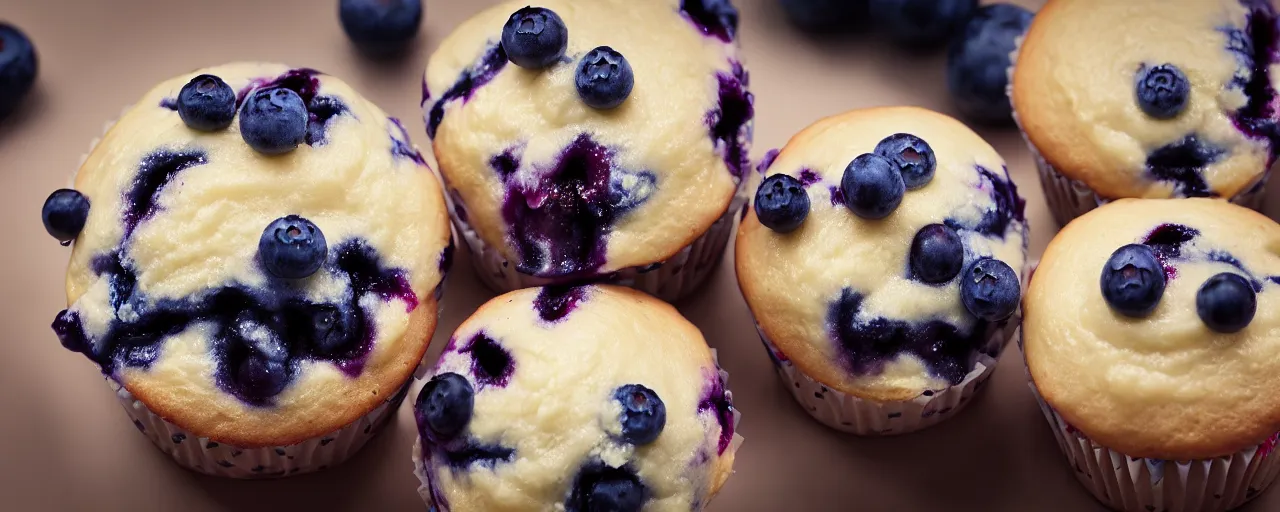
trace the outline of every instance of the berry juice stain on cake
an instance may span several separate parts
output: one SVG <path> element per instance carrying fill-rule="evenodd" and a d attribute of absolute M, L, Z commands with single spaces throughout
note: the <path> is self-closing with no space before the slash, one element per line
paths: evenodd
<path fill-rule="evenodd" d="M 1172 261 L 1182 256 L 1182 250 L 1184 245 L 1192 242 L 1200 234 L 1198 230 L 1187 226 L 1175 224 L 1164 224 L 1157 227 L 1145 237 L 1142 243 L 1152 248 L 1158 260 L 1164 269 L 1167 281 L 1177 277 L 1177 270 Z"/>
<path fill-rule="evenodd" d="M 742 179 L 750 167 L 746 142 L 752 137 L 749 132 L 754 113 L 754 96 L 746 88 L 746 78 L 745 71 L 732 75 L 721 73 L 717 74 L 719 98 L 717 107 L 706 115 L 713 144 L 722 154 L 727 167 L 736 180 Z M 735 70 L 742 70 L 741 66 L 735 64 Z"/>
<path fill-rule="evenodd" d="M 507 386 L 510 381 L 516 365 L 510 353 L 497 341 L 483 333 L 478 333 L 471 339 L 469 344 L 457 352 L 464 354 L 469 354 L 472 359 L 471 371 L 477 383 L 482 386 L 491 386 L 499 388 Z"/>
<path fill-rule="evenodd" d="M 1246 105 L 1234 114 L 1233 120 L 1237 128 L 1252 138 L 1269 140 L 1273 157 L 1280 148 L 1280 129 L 1277 124 L 1275 107 L 1276 91 L 1272 83 L 1270 68 L 1280 55 L 1280 32 L 1276 25 L 1280 21 L 1273 6 L 1266 1 L 1245 0 L 1240 3 L 1250 10 L 1244 31 L 1234 27 L 1224 27 L 1219 30 L 1225 33 L 1228 39 L 1227 50 L 1235 56 L 1240 66 L 1234 76 L 1232 85 L 1242 90 L 1247 99 Z"/>
<path fill-rule="evenodd" d="M 443 93 L 431 108 L 427 116 L 426 123 L 428 136 L 434 139 L 440 125 L 444 121 L 445 109 L 449 103 L 460 99 L 464 101 L 469 100 L 476 90 L 491 81 L 508 63 L 508 58 L 501 44 L 495 43 L 488 47 L 484 53 L 474 66 L 463 71 L 455 83 Z M 424 96 L 430 96 L 426 89 L 424 84 Z"/>
<path fill-rule="evenodd" d="M 1210 165 L 1217 162 L 1227 153 L 1225 149 L 1202 141 L 1195 135 L 1191 135 L 1181 140 L 1157 149 L 1149 154 L 1146 163 L 1147 170 L 1156 180 L 1172 182 L 1179 195 L 1186 197 L 1216 197 L 1220 194 L 1211 190 L 1204 176 L 1205 169 Z"/>
<path fill-rule="evenodd" d="M 249 94 L 259 89 L 284 88 L 297 93 L 307 107 L 308 117 L 308 125 L 305 143 L 312 146 L 323 146 L 327 141 L 327 128 L 331 120 L 341 115 L 350 113 L 349 108 L 338 97 L 318 95 L 321 85 L 318 76 L 323 74 L 313 69 L 300 68 L 290 70 L 278 77 L 271 79 L 254 79 L 237 93 L 237 110 L 243 105 Z"/>
<path fill-rule="evenodd" d="M 564 319 L 586 299 L 588 290 L 585 286 L 547 286 L 540 290 L 534 301 L 534 307 L 540 317 L 544 322 L 555 323 Z"/>
<path fill-rule="evenodd" d="M 398 158 L 404 158 L 409 160 L 420 166 L 427 166 L 426 161 L 420 152 L 413 146 L 407 130 L 399 119 L 392 117 L 389 118 L 391 125 L 389 132 L 392 145 L 392 155 Z"/>
<path fill-rule="evenodd" d="M 1003 177 L 982 166 L 974 166 L 981 179 L 979 188 L 989 194 L 994 205 L 984 213 L 981 219 L 975 226 L 953 219 L 948 219 L 944 224 L 957 231 L 971 231 L 986 237 L 1004 240 L 1012 223 L 1026 225 L 1025 209 L 1026 201 L 1018 195 L 1017 187 L 1009 175 L 1007 167 L 1003 168 Z M 1029 241 L 1024 238 L 1024 244 Z"/>
<path fill-rule="evenodd" d="M 155 214 L 158 209 L 159 197 L 164 187 L 179 173 L 190 168 L 209 163 L 206 154 L 200 150 L 165 150 L 161 149 L 143 158 L 131 187 L 125 195 L 125 210 L 123 217 L 125 237 L 129 237 L 140 223 Z"/>
<path fill-rule="evenodd" d="M 536 164 L 508 176 L 502 214 L 509 227 L 509 236 L 518 253 L 517 269 L 523 273 L 545 277 L 566 277 L 590 275 L 606 263 L 607 238 L 615 222 L 629 211 L 644 202 L 656 186 L 656 179 L 651 172 L 618 169 L 613 162 L 614 151 L 597 143 L 587 135 L 579 135 L 550 166 L 540 167 Z"/>
<path fill-rule="evenodd" d="M 734 410 L 730 393 L 726 390 L 725 383 L 719 374 L 709 375 L 707 388 L 698 406 L 698 413 L 712 413 L 720 426 L 720 436 L 718 442 L 718 454 L 723 455 L 732 442 L 735 430 L 734 419 Z"/>
<path fill-rule="evenodd" d="M 979 319 L 968 329 L 962 329 L 945 322 L 936 320 L 914 323 L 884 318 L 867 318 L 861 311 L 865 296 L 847 287 L 839 299 L 830 306 L 828 317 L 832 338 L 839 344 L 846 369 L 856 375 L 876 375 L 882 373 L 886 364 L 903 354 L 909 354 L 919 359 L 933 375 L 954 385 L 959 384 L 973 368 L 978 354 L 985 349 L 993 324 Z"/>
<path fill-rule="evenodd" d="M 688 20 L 707 36 L 714 37 L 726 43 L 733 42 L 735 38 L 739 23 L 739 13 L 729 0 L 682 0 L 681 9 Z"/>

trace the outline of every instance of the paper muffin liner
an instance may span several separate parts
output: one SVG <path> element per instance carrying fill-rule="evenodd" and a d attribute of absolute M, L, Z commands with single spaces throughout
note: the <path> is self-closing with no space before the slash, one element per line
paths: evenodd
<path fill-rule="evenodd" d="M 449 512 L 447 506 L 438 505 L 430 484 L 430 478 L 426 471 L 422 455 L 422 441 L 420 435 L 416 435 L 412 451 L 413 472 L 420 482 L 417 492 L 428 508 L 429 512 Z M 734 436 L 729 447 L 725 451 L 725 453 L 735 453 L 745 440 L 737 431 L 741 420 L 741 412 L 735 404 L 733 411 Z M 727 398 L 732 404 L 732 394 L 727 385 L 729 377 L 729 373 L 719 366 L 717 350 L 712 348 L 713 359 L 717 367 L 719 377 Z M 704 505 L 713 499 L 716 493 L 710 493 L 704 501 Z"/>
<path fill-rule="evenodd" d="M 1240 507 L 1266 490 L 1280 474 L 1280 457 L 1273 453 L 1280 438 L 1280 432 L 1261 443 L 1220 458 L 1186 461 L 1169 461 L 1129 456 L 1096 443 L 1066 422 L 1041 396 L 1034 384 L 1030 383 L 1030 387 L 1052 429 L 1059 446 L 1079 481 L 1102 503 L 1115 510 L 1125 512 L 1222 512 Z"/>
<path fill-rule="evenodd" d="M 240 448 L 195 435 L 166 420 L 152 411 L 115 380 L 106 379 L 136 427 L 162 451 L 171 456 L 180 466 L 206 475 L 243 479 L 262 479 L 277 478 L 319 471 L 342 463 L 356 453 L 393 418 L 409 389 L 408 383 L 388 400 L 363 417 L 331 433 L 308 439 L 295 445 L 258 448 Z"/>
<path fill-rule="evenodd" d="M 821 423 L 840 431 L 861 436 L 890 436 L 915 432 L 935 425 L 953 417 L 967 406 L 985 386 L 996 368 L 999 356 L 1009 341 L 1018 335 L 1021 317 L 1016 314 L 1002 327 L 993 329 L 984 348 L 980 352 L 974 367 L 960 383 L 941 390 L 928 390 L 909 400 L 884 402 L 860 398 L 832 388 L 803 372 L 774 344 L 757 324 L 757 331 L 784 385 L 803 409 Z"/>
<path fill-rule="evenodd" d="M 742 179 L 729 206 L 723 215 L 712 224 L 705 233 L 666 260 L 645 266 L 624 269 L 600 276 L 599 281 L 635 288 L 668 302 L 673 302 L 698 289 L 713 273 L 721 259 L 733 231 L 734 222 L 746 206 L 748 177 Z M 503 293 L 519 289 L 558 284 L 557 280 L 534 276 L 522 273 L 496 249 L 488 245 L 470 225 L 457 214 L 453 198 L 449 198 L 451 218 L 470 251 L 472 263 L 482 282 L 496 292 Z"/>
<path fill-rule="evenodd" d="M 1032 154 L 1040 179 L 1047 205 L 1056 222 L 1062 225 L 1110 201 L 1082 182 L 1069 178 L 1051 164 L 1047 160 L 1033 143 L 1023 127 L 1015 107 L 1012 116 L 1026 145 Z M 1261 210 L 1264 206 L 1266 182 L 1280 162 L 1274 163 L 1251 184 L 1228 200 L 1232 203 L 1256 210 Z M 1013 76 L 1019 52 L 1024 38 L 1021 36 L 1016 39 L 1015 48 L 1010 57 L 1011 67 L 1007 70 L 1008 84 L 1006 91 L 1008 98 L 1013 102 Z"/>

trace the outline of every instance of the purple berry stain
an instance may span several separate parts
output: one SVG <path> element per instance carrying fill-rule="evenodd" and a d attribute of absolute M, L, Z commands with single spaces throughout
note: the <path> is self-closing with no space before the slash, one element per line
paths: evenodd
<path fill-rule="evenodd" d="M 176 98 L 170 98 L 166 97 L 159 102 L 159 106 L 166 109 L 171 110 L 176 112 L 178 110 L 178 106 Z"/>
<path fill-rule="evenodd" d="M 980 178 L 978 188 L 988 193 L 994 205 L 984 213 L 977 224 L 966 223 L 953 219 L 948 219 L 944 224 L 957 231 L 971 231 L 989 237 L 1004 239 L 1011 224 L 1018 223 L 1025 227 L 1026 223 L 1025 211 L 1026 201 L 1018 195 L 1017 187 L 1009 176 L 1007 166 L 1002 171 L 1003 176 L 982 166 L 974 166 Z M 1024 231 L 1024 243 L 1028 240 Z"/>
<path fill-rule="evenodd" d="M 717 372 L 709 377 L 709 383 L 701 401 L 698 406 L 698 413 L 712 412 L 721 428 L 720 436 L 718 442 L 718 454 L 723 454 L 730 445 L 733 439 L 735 429 L 734 422 L 734 409 L 729 393 L 726 388 L 723 380 Z"/>
<path fill-rule="evenodd" d="M 726 43 L 733 42 L 738 28 L 738 12 L 728 0 L 682 0 L 681 9 L 689 20 L 703 33 Z"/>
<path fill-rule="evenodd" d="M 1250 10 L 1244 30 L 1230 26 L 1219 29 L 1227 35 L 1228 42 L 1227 50 L 1236 56 L 1239 68 L 1234 78 L 1232 86 L 1242 90 L 1247 99 L 1246 105 L 1234 114 L 1233 121 L 1237 128 L 1251 138 L 1269 140 L 1273 161 L 1280 148 L 1280 127 L 1278 123 L 1275 102 L 1277 94 L 1271 80 L 1270 69 L 1280 51 L 1280 28 L 1276 25 L 1280 21 L 1274 8 L 1269 2 L 1250 0 L 1240 2 Z"/>
<path fill-rule="evenodd" d="M 411 141 L 407 130 L 399 119 L 392 117 L 389 118 L 391 124 L 389 132 L 393 157 L 404 158 L 409 160 L 420 166 L 427 166 L 426 161 L 422 155 L 413 145 Z"/>
<path fill-rule="evenodd" d="M 630 171 L 616 167 L 613 161 L 614 151 L 597 143 L 587 135 L 580 135 L 550 166 L 534 168 L 538 175 L 533 180 L 514 172 L 506 177 L 507 194 L 501 211 L 509 227 L 509 240 L 515 245 L 518 255 L 517 269 L 523 273 L 544 277 L 578 277 L 590 275 L 605 264 L 607 238 L 615 222 L 626 213 L 646 200 L 656 185 L 656 177 L 647 171 Z"/>
<path fill-rule="evenodd" d="M 840 207 L 844 207 L 844 194 L 842 189 L 838 186 L 829 186 L 830 201 L 832 206 Z"/>
<path fill-rule="evenodd" d="M 1220 160 L 1227 153 L 1223 148 L 1202 141 L 1195 135 L 1191 135 L 1179 141 L 1166 145 L 1151 152 L 1146 161 L 1146 168 L 1155 179 L 1174 183 L 1178 195 L 1185 197 L 1218 197 L 1218 193 L 1212 190 L 1203 175 L 1206 167 Z"/>
<path fill-rule="evenodd" d="M 159 209 L 159 198 L 163 189 L 177 174 L 190 168 L 209 163 L 206 154 L 200 150 L 158 150 L 144 157 L 138 168 L 138 172 L 124 198 L 125 211 L 123 217 L 125 237 L 130 237 L 138 224 L 154 215 Z"/>
<path fill-rule="evenodd" d="M 813 185 L 821 181 L 821 176 L 812 169 L 805 168 L 801 170 L 799 182 L 806 187 Z"/>
<path fill-rule="evenodd" d="M 1176 224 L 1162 224 L 1154 229 L 1143 239 L 1142 243 L 1152 248 L 1158 260 L 1164 269 L 1167 280 L 1172 280 L 1177 277 L 1177 269 L 1172 261 L 1182 257 L 1184 245 L 1192 242 L 1200 235 L 1199 231 L 1188 226 Z"/>
<path fill-rule="evenodd" d="M 746 88 L 746 75 L 737 76 L 719 72 L 717 76 L 719 87 L 719 98 L 717 107 L 706 115 L 706 121 L 710 128 L 710 135 L 714 145 L 722 154 L 727 167 L 736 180 L 742 180 L 750 166 L 748 155 L 751 136 L 751 124 L 754 114 L 754 96 Z"/>
<path fill-rule="evenodd" d="M 473 336 L 468 345 L 457 352 L 464 354 L 470 354 L 472 361 L 472 373 L 478 384 L 482 386 L 505 387 L 509 382 L 515 368 L 515 361 L 507 350 L 497 341 L 482 332 Z"/>
<path fill-rule="evenodd" d="M 470 99 L 476 90 L 491 81 L 506 65 L 508 61 L 507 55 L 500 44 L 495 43 L 489 46 L 477 63 L 462 72 L 456 82 L 442 94 L 426 114 L 426 123 L 428 136 L 434 139 L 445 116 L 445 108 L 452 102 L 459 99 L 466 101 Z M 424 97 L 430 96 L 424 82 Z"/>
<path fill-rule="evenodd" d="M 535 299 L 533 305 L 539 316 L 544 322 L 555 323 L 567 317 L 580 303 L 586 299 L 588 288 L 580 286 L 553 286 L 542 287 Z"/>
<path fill-rule="evenodd" d="M 290 70 L 278 77 L 270 79 L 261 78 L 253 80 L 237 93 L 237 110 L 241 107 L 249 94 L 258 89 L 271 88 L 285 88 L 297 93 L 307 107 L 308 113 L 308 129 L 305 142 L 312 146 L 322 146 L 327 142 L 326 133 L 330 121 L 337 116 L 349 113 L 349 109 L 339 98 L 319 95 L 320 83 L 319 77 L 322 73 L 313 69 L 299 68 Z"/>
<path fill-rule="evenodd" d="M 756 167 L 757 173 L 763 176 L 765 176 L 776 160 L 780 153 L 780 149 L 772 149 L 767 151 L 760 162 Z"/>

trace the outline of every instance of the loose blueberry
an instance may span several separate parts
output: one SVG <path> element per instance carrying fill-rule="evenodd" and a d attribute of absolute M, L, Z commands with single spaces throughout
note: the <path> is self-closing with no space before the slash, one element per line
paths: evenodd
<path fill-rule="evenodd" d="M 948 51 L 947 66 L 947 84 L 953 100 L 961 113 L 972 120 L 984 123 L 1006 123 L 1012 120 L 1012 107 L 1007 95 L 1008 79 L 1007 71 L 1011 65 L 1010 54 L 1014 51 L 1017 38 L 1024 34 L 1034 18 L 1034 13 L 1016 5 L 1000 3 L 981 7 L 965 25 L 961 33 L 953 39 Z"/>
<path fill-rule="evenodd" d="M 961 272 L 964 262 L 964 246 L 960 237 L 953 229 L 941 224 L 930 224 L 918 231 L 912 242 L 909 259 L 912 271 L 917 278 L 925 283 L 936 284 L 948 282 Z"/>
<path fill-rule="evenodd" d="M 192 129 L 203 131 L 217 131 L 229 127 L 234 118 L 236 110 L 236 95 L 234 90 L 219 77 L 206 74 L 195 77 L 181 89 L 177 102 L 177 111 L 184 123 Z"/>
<path fill-rule="evenodd" d="M 1162 64 L 1152 67 L 1143 66 L 1136 75 L 1136 97 L 1139 107 L 1148 115 L 1154 118 L 1164 120 L 1174 118 L 1184 110 L 1188 102 L 1190 93 L 1190 82 L 1178 67 L 1172 64 Z"/>
<path fill-rule="evenodd" d="M 453 438 L 464 430 L 472 417 L 474 406 L 474 389 L 468 380 L 459 374 L 450 372 L 435 376 L 422 388 L 415 403 L 415 411 L 432 433 L 440 439 Z"/>
<path fill-rule="evenodd" d="M 620 418 L 623 439 L 634 445 L 645 445 L 651 443 L 657 439 L 665 427 L 666 415 L 665 405 L 659 396 L 652 390 L 642 385 L 636 384 L 628 384 L 617 389 L 614 398 L 623 406 Z"/>
<path fill-rule="evenodd" d="M 44 226 L 47 232 L 61 243 L 66 244 L 75 239 L 84 228 L 90 209 L 90 202 L 83 194 L 75 190 L 67 189 L 61 189 L 52 193 L 46 200 L 42 209 L 42 218 Z"/>
<path fill-rule="evenodd" d="M 563 57 L 567 49 L 568 31 L 564 21 L 553 11 L 540 7 L 525 7 L 513 13 L 503 27 L 501 39 L 503 49 L 512 63 L 525 69 L 540 69 L 548 67 L 557 62 Z"/>
<path fill-rule="evenodd" d="M 903 46 L 915 48 L 933 47 L 945 41 L 958 30 L 961 26 L 978 7 L 979 0 L 870 0 L 869 13 L 873 23 L 884 30 L 892 41 Z"/>
<path fill-rule="evenodd" d="M 5 118 L 14 111 L 29 92 L 34 84 L 38 68 L 38 61 L 32 42 L 24 33 L 12 25 L 0 23 L 0 119 Z"/>
<path fill-rule="evenodd" d="M 286 365 L 282 362 L 270 360 L 264 357 L 255 355 L 248 357 L 242 361 L 238 369 L 236 380 L 242 392 L 253 398 L 267 398 L 277 395 L 284 390 L 288 383 L 289 373 Z"/>
<path fill-rule="evenodd" d="M 867 24 L 868 0 L 780 0 L 783 10 L 789 21 L 801 30 L 814 33 L 830 33 L 852 31 L 860 29 Z"/>
<path fill-rule="evenodd" d="M 608 46 L 601 46 L 590 51 L 582 59 L 576 74 L 576 87 L 581 98 L 587 105 L 597 109 L 612 109 L 622 104 L 629 96 L 634 86 L 634 76 L 632 68 L 625 57 Z"/>
<path fill-rule="evenodd" d="M 1220 273 L 1207 280 L 1198 290 L 1196 300 L 1197 313 L 1203 322 L 1213 331 L 1230 334 L 1244 329 L 1250 324 L 1256 314 L 1257 304 L 1256 292 L 1248 280 L 1236 273 Z"/>
<path fill-rule="evenodd" d="M 841 188 L 846 206 L 860 217 L 868 219 L 882 219 L 891 214 L 902 202 L 906 189 L 902 174 L 890 160 L 876 154 L 863 154 L 854 159 L 847 167 L 842 177 Z"/>
<path fill-rule="evenodd" d="M 267 272 L 276 277 L 288 279 L 300 279 L 310 276 L 320 269 L 327 256 L 327 245 L 324 235 L 316 225 L 308 220 L 295 215 L 291 215 L 273 221 L 264 231 L 260 238 L 259 253 L 262 263 Z"/>
<path fill-rule="evenodd" d="M 756 192 L 754 206 L 757 216 L 762 224 L 772 230 L 783 233 L 794 231 L 804 222 L 810 210 L 810 200 L 801 182 L 791 176 L 783 174 L 775 174 L 765 179 Z"/>
<path fill-rule="evenodd" d="M 1018 308 L 1021 296 L 1021 286 L 1019 278 L 1013 269 L 1004 262 L 988 257 L 984 257 L 974 262 L 964 272 L 964 276 L 961 286 L 961 295 L 962 301 L 969 312 L 980 319 L 991 322 L 998 322 L 1009 318 Z"/>
<path fill-rule="evenodd" d="M 884 157 L 894 164 L 901 174 L 905 185 L 908 190 L 918 189 L 926 185 L 932 180 L 936 170 L 936 156 L 929 144 L 921 138 L 908 134 L 900 133 L 889 136 L 878 143 L 873 152 L 877 155 Z"/>
<path fill-rule="evenodd" d="M 1138 318 L 1148 316 L 1160 302 L 1166 286 L 1166 279 L 1163 268 L 1151 247 L 1140 244 L 1130 244 L 1117 249 L 1110 257 L 1103 269 L 1100 281 L 1101 290 L 1104 298 L 1115 311 L 1126 316 Z"/>
<path fill-rule="evenodd" d="M 366 53 L 380 56 L 400 52 L 417 36 L 423 15 L 422 0 L 341 0 L 339 4 L 340 20 L 345 33 L 359 49 Z"/>
<path fill-rule="evenodd" d="M 304 103 L 300 96 L 291 90 L 279 87 L 255 90 L 245 102 L 241 112 L 240 126 L 242 137 L 249 146 L 261 153 L 271 155 L 283 154 L 295 150 L 305 139 L 309 117 Z"/>

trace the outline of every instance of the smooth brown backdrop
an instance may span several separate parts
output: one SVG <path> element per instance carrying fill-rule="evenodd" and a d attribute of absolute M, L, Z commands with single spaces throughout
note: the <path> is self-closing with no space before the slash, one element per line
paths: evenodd
<path fill-rule="evenodd" d="M 96 369 L 82 357 L 62 350 L 48 325 L 64 304 L 63 273 L 68 252 L 45 234 L 37 216 L 46 194 L 62 186 L 104 124 L 159 81 L 195 68 L 237 60 L 267 60 L 317 68 L 343 78 L 410 126 L 415 141 L 426 144 L 419 114 L 420 76 L 430 52 L 457 23 L 496 0 L 427 0 L 426 22 L 415 50 L 402 61 L 381 64 L 364 61 L 351 50 L 339 27 L 334 0 L 0 0 L 0 19 L 16 23 L 34 39 L 41 60 L 38 86 L 23 109 L 0 125 L 0 218 L 4 218 L 0 268 L 5 294 L 0 312 L 5 334 L 0 355 L 0 510 L 185 510 L 422 510 L 408 455 L 415 436 L 409 406 L 401 409 L 398 423 L 347 464 L 316 475 L 279 481 L 241 482 L 207 478 L 177 468 L 133 429 Z M 725 264 L 705 291 L 678 305 L 719 351 L 738 405 L 745 414 L 740 430 L 746 438 L 733 476 L 711 511 L 865 510 L 870 511 L 955 511 L 1102 510 L 1074 480 L 1026 386 L 1016 347 L 1011 347 L 988 393 L 958 417 L 930 431 L 891 439 L 853 439 L 812 422 L 780 385 L 758 341 L 729 264 Z M 869 37 L 817 42 L 787 27 L 775 0 L 740 0 L 744 48 L 757 100 L 756 158 L 818 118 L 857 107 L 908 104 L 954 113 L 946 98 L 942 55 L 912 56 Z M 1005 156 L 1026 198 L 1033 223 L 1032 252 L 1038 256 L 1056 230 L 1047 214 L 1029 155 L 1016 131 L 1008 128 L 979 130 Z M 481 288 L 464 260 L 452 275 L 432 357 L 461 320 L 493 294 Z M 1246 510 L 1280 510 L 1280 492 L 1272 492 Z M 1280 206 L 1278 186 L 1272 190 L 1272 217 Z M 1022 0 L 1032 8 L 1042 1 Z"/>

